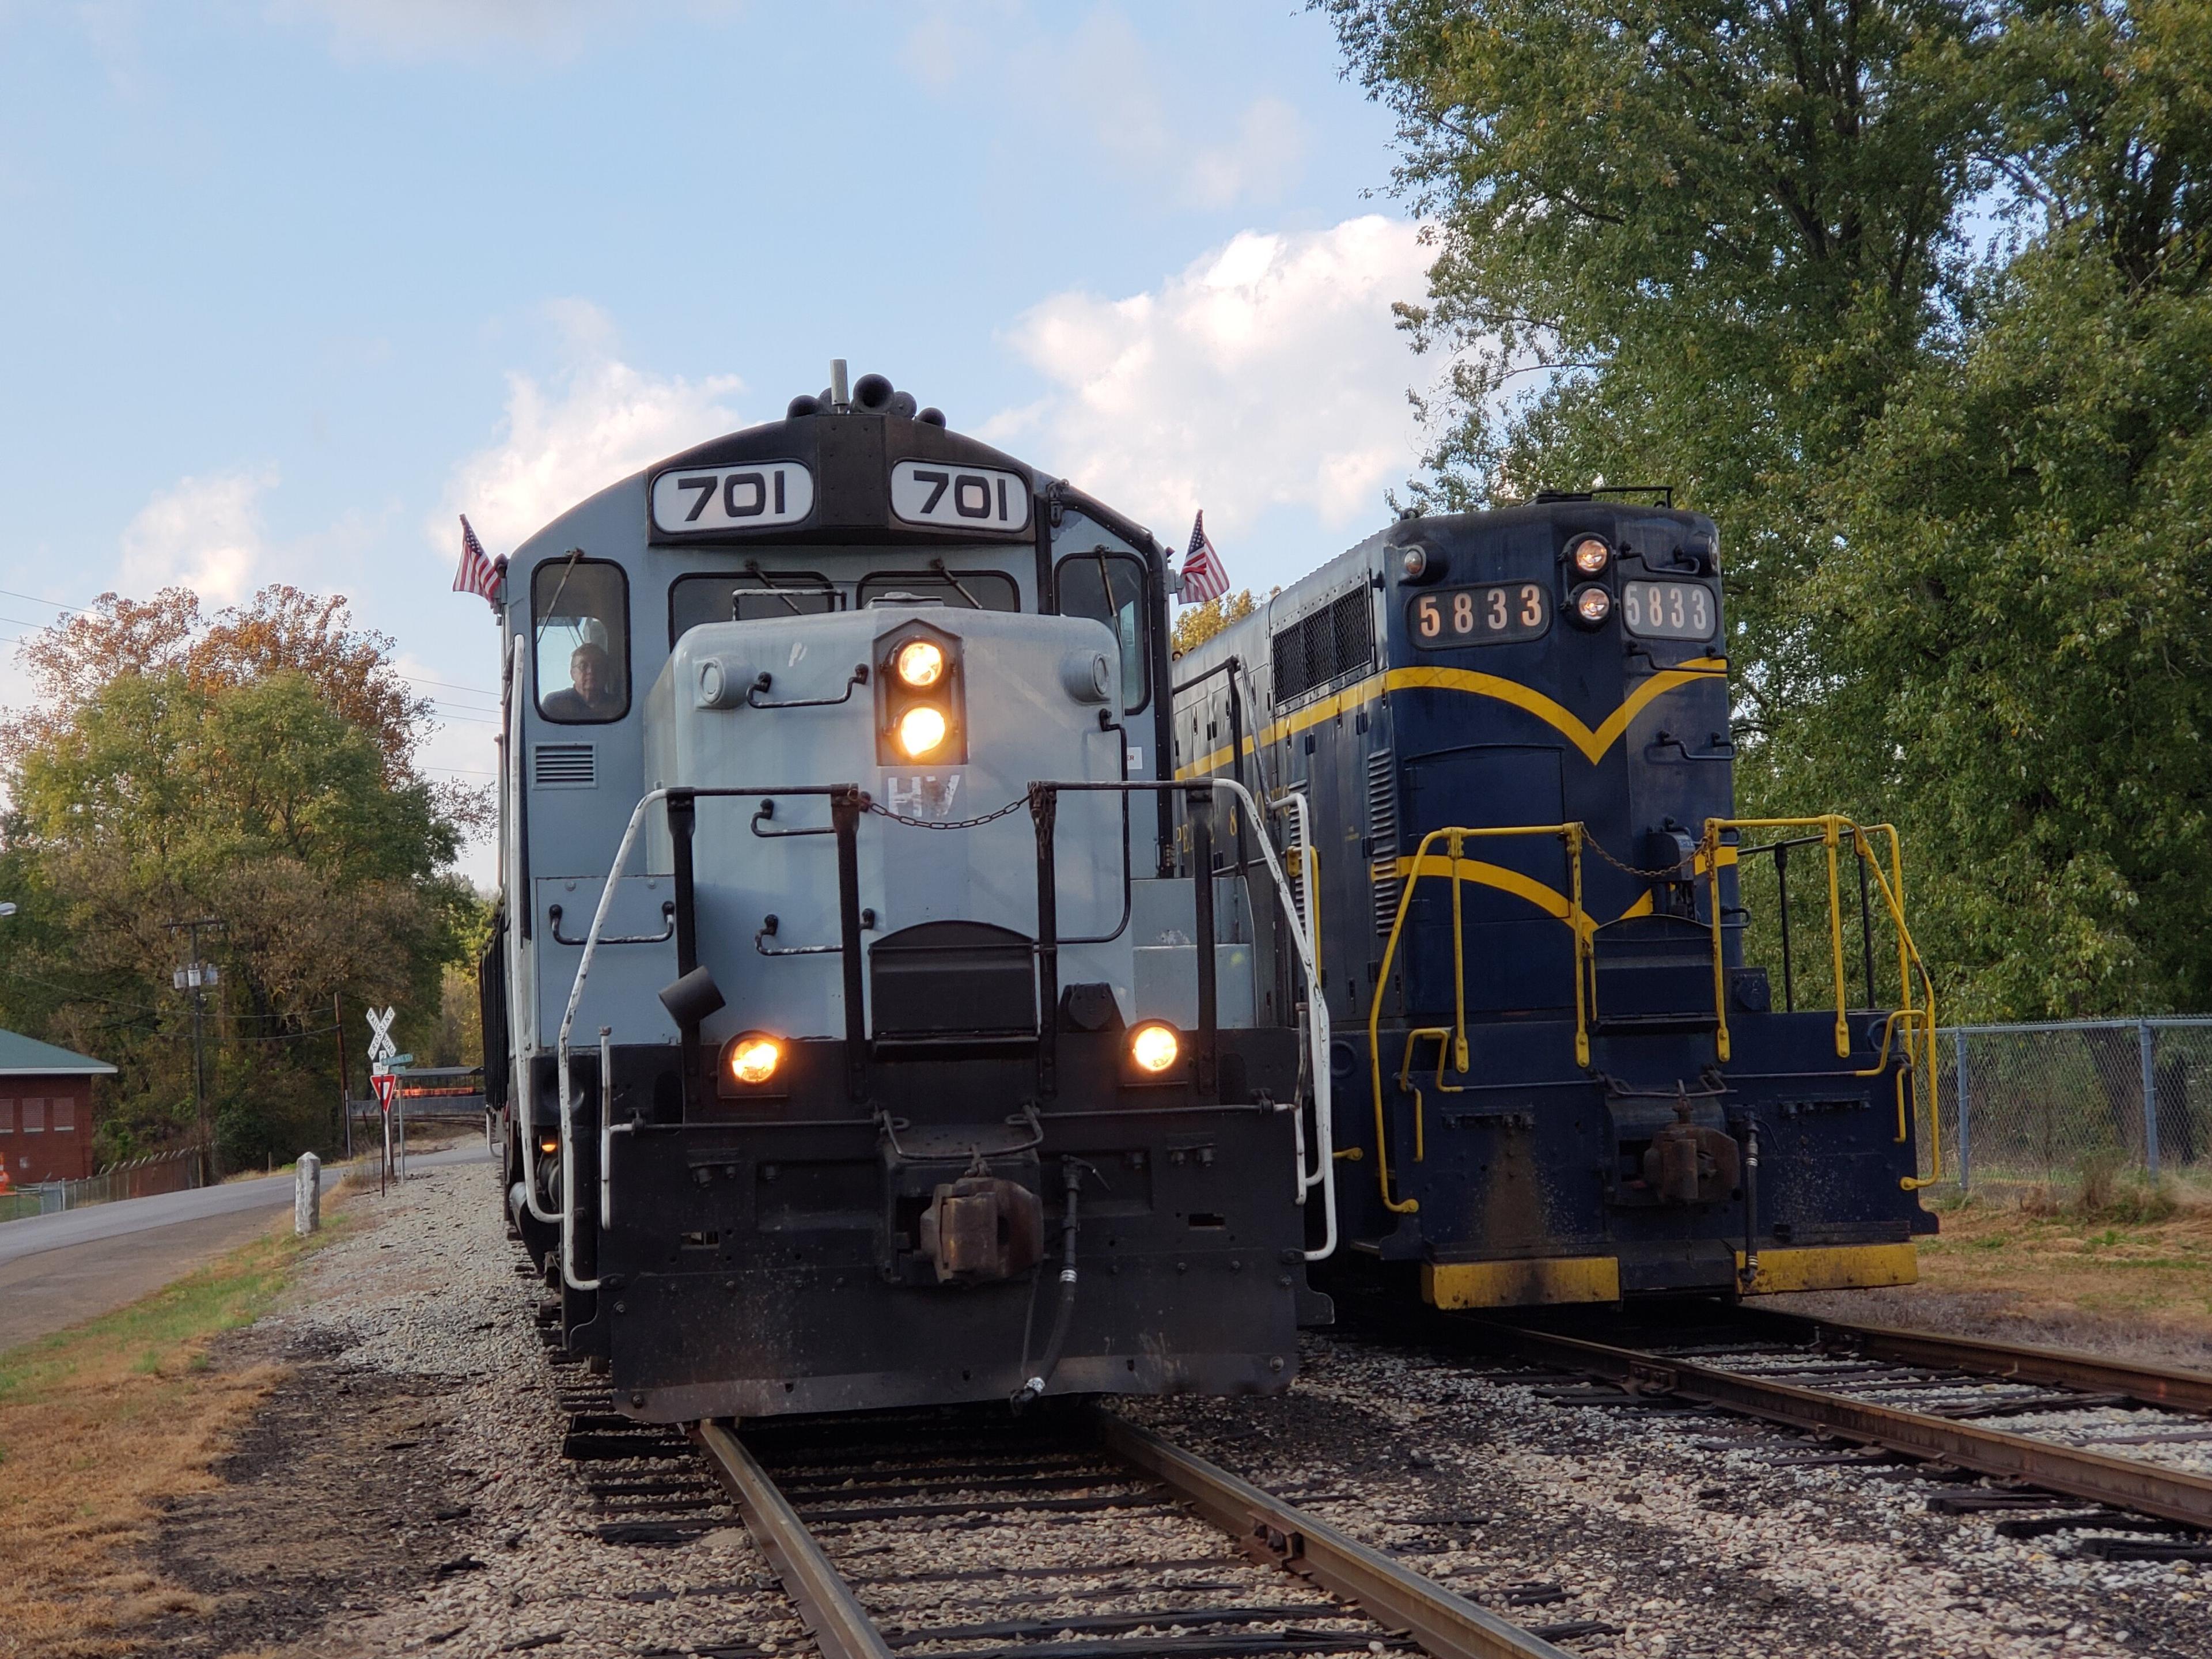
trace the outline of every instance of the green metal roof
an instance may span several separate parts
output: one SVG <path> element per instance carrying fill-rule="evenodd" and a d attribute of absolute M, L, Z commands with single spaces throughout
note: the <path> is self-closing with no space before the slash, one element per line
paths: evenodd
<path fill-rule="evenodd" d="M 114 1075 L 118 1069 L 111 1064 L 13 1032 L 0 1029 L 0 1076 L 70 1074 Z"/>

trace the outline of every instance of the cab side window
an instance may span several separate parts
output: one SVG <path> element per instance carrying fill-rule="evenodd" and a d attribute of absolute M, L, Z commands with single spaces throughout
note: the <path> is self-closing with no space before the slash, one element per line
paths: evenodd
<path fill-rule="evenodd" d="M 1125 714 L 1135 714 L 1149 702 L 1150 619 L 1146 611 L 1144 568 L 1133 556 L 1099 550 L 1064 558 L 1057 567 L 1056 585 L 1061 614 L 1089 617 L 1103 623 L 1119 641 Z"/>
<path fill-rule="evenodd" d="M 570 724 L 602 723 L 620 720 L 628 713 L 630 701 L 627 576 L 619 563 L 586 558 L 579 552 L 538 565 L 532 576 L 534 675 L 539 714 L 548 720 Z"/>

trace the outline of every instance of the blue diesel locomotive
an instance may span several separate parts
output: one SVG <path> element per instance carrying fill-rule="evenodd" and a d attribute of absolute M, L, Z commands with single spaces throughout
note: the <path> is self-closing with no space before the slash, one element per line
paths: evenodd
<path fill-rule="evenodd" d="M 957 433 L 879 375 L 847 384 L 841 362 L 828 392 L 793 399 L 786 418 L 719 438 L 599 491 L 523 543 L 504 568 L 500 905 L 482 971 L 487 1072 L 514 1231 L 556 1291 L 559 1341 L 608 1376 L 620 1409 L 654 1422 L 830 1412 L 1069 1393 L 1278 1390 L 1291 1381 L 1306 1290 L 1304 1210 L 1330 1166 L 1295 1108 L 1326 1052 L 1306 1005 L 1257 994 L 1255 952 L 1308 959 L 1282 880 L 1175 878 L 1171 829 L 1179 814 L 1204 845 L 1214 803 L 1240 804 L 1234 787 L 1168 780 L 1167 560 L 1150 534 L 1080 490 Z"/>
<path fill-rule="evenodd" d="M 1552 495 L 1505 511 L 1405 519 L 1338 557 L 1177 660 L 1176 776 L 1239 779 L 1272 809 L 1214 843 L 1213 859 L 1232 872 L 1256 838 L 1277 837 L 1293 878 L 1313 884 L 1337 1109 L 1335 1144 L 1346 1259 L 1417 1268 L 1421 1294 L 1440 1308 L 1487 1308 L 1698 1292 L 1731 1295 L 1907 1283 L 1917 1275 L 1914 1236 L 1935 1226 L 1919 1206 L 1915 1126 L 1934 1075 L 1932 991 L 1905 925 L 1901 856 L 1893 832 L 1829 816 L 1789 821 L 1737 819 L 1717 535 L 1711 520 L 1619 495 Z"/>

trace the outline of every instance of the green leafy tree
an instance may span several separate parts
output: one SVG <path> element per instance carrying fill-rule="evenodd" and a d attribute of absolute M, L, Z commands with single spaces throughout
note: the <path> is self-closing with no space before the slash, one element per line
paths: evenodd
<path fill-rule="evenodd" d="M 1933 362 L 1904 386 L 1834 491 L 1850 533 L 1802 597 L 1803 678 L 1826 689 L 1790 712 L 1768 758 L 1789 793 L 1840 785 L 1869 808 L 1893 801 L 1919 851 L 1923 927 L 1971 1013 L 2068 1015 L 2212 1008 L 2212 900 L 2202 877 L 2212 848 L 2212 17 L 2200 6 L 2158 4 L 2119 10 L 2040 6 L 2014 18 L 2008 53 L 2019 72 L 2014 174 L 2045 221 L 2033 241 L 1987 285 L 1966 349 Z"/>
<path fill-rule="evenodd" d="M 0 1001 L 10 1023 L 114 1061 L 122 1069 L 100 1128 L 106 1149 L 123 1154 L 191 1134 L 191 1007 L 170 980 L 185 945 L 170 922 L 212 915 L 224 925 L 202 945 L 222 976 L 206 999 L 210 1110 L 225 1162 L 256 1162 L 331 1141 L 338 1097 L 332 1004 L 401 1003 L 434 1025 L 444 972 L 482 906 L 448 872 L 465 829 L 447 795 L 421 778 L 411 763 L 419 708 L 395 699 L 386 642 L 350 633 L 342 609 L 283 589 L 205 625 L 185 605 L 108 605 L 40 641 L 47 701 L 15 731 L 7 760 L 13 809 L 0 854 L 21 892 L 28 926 L 0 939 Z M 90 667 L 130 624 L 182 615 L 188 625 L 108 660 L 104 678 Z M 320 629 L 287 633 L 276 623 L 319 614 Z"/>

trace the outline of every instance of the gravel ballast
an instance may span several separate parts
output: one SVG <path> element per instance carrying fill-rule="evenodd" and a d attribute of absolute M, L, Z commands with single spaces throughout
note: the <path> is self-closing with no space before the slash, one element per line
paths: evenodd
<path fill-rule="evenodd" d="M 2149 1653 L 2212 1656 L 2212 1613 L 2190 1564 L 2102 1562 L 2075 1554 L 2078 1534 L 2016 1541 L 1996 1534 L 1994 1516 L 1931 1513 L 1936 1486 L 1895 1469 L 1793 1463 L 1815 1449 L 1779 1432 L 1705 1412 L 1612 1408 L 1545 1397 L 1544 1382 L 1347 1336 L 1309 1337 L 1301 1382 L 1287 1396 L 1121 1401 L 1118 1408 L 1524 1625 L 1600 1626 L 1561 1644 L 1589 1656 L 2100 1656 Z M 611 1514 L 593 1486 L 666 1479 L 671 1465 L 563 1460 L 567 1409 L 589 1379 L 550 1364 L 532 1317 L 544 1293 L 503 1234 L 492 1166 L 428 1171 L 386 1198 L 366 1192 L 347 1201 L 368 1224 L 316 1255 L 286 1307 L 240 1339 L 291 1376 L 245 1437 L 224 1492 L 178 1506 L 163 1564 L 222 1606 L 216 1620 L 179 1628 L 167 1650 L 216 1654 L 267 1646 L 312 1656 L 750 1654 L 811 1651 L 789 1605 L 727 1508 L 694 1509 L 685 1540 L 651 1548 L 599 1537 Z M 857 1580 L 975 1561 L 924 1526 L 898 1524 L 878 1539 L 838 1540 Z M 1151 1600 L 1107 1560 L 1038 1593 L 1032 1613 Z M 967 1584 L 902 1596 L 908 1616 L 985 1611 Z M 360 1559 L 318 1540 L 319 1572 L 286 1567 L 284 1542 L 341 1533 L 361 1544 Z M 1191 1552 L 1199 1543 L 1177 1533 L 1127 1539 L 1129 1559 Z M 1005 1565 L 1052 1559 L 1058 1544 L 1009 1537 Z M 2045 1432 L 2103 1427 L 2111 1413 L 2075 1424 L 2055 1416 Z"/>

